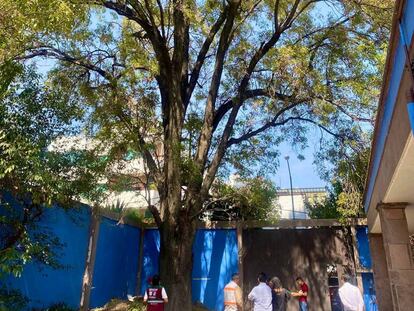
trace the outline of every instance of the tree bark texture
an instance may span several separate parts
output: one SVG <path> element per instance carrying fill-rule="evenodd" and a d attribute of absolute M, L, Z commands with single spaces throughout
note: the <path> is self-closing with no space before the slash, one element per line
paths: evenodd
<path fill-rule="evenodd" d="M 166 220 L 160 227 L 161 250 L 160 257 L 160 272 L 162 281 L 166 288 L 169 300 L 165 310 L 191 310 L 192 303 L 191 296 L 192 270 L 193 260 L 192 247 L 196 229 L 195 222 L 191 221 L 184 215 L 179 218 L 177 223 Z"/>

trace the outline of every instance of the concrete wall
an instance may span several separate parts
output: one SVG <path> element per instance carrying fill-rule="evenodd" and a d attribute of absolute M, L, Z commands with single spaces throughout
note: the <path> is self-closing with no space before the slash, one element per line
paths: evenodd
<path fill-rule="evenodd" d="M 309 299 L 310 310 L 331 310 L 329 294 L 327 265 L 346 264 L 349 253 L 338 253 L 336 238 L 341 236 L 338 231 L 327 228 L 317 229 L 299 229 L 293 230 L 289 229 L 271 230 L 255 229 L 243 230 L 243 244 L 244 250 L 243 265 L 244 283 L 243 289 L 245 297 L 256 284 L 257 274 L 262 271 L 271 276 L 278 276 L 286 288 L 295 290 L 295 277 L 302 276 L 310 288 Z M 293 297 L 289 303 L 289 308 L 296 309 L 298 302 Z M 342 250 L 349 249 L 346 242 L 342 240 Z"/>

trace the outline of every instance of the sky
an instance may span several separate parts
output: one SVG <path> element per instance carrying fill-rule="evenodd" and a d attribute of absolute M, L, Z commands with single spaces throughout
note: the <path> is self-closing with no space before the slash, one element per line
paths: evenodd
<path fill-rule="evenodd" d="M 287 164 L 284 158 L 285 156 L 289 156 L 289 160 L 292 178 L 292 188 L 299 188 L 322 187 L 328 186 L 327 185 L 326 181 L 320 179 L 317 172 L 316 165 L 312 163 L 314 162 L 313 154 L 318 145 L 317 140 L 319 135 L 310 135 L 310 138 L 308 147 L 300 153 L 306 158 L 303 160 L 299 160 L 295 151 L 292 145 L 288 143 L 281 143 L 279 148 L 281 156 L 279 160 L 280 164 L 278 171 L 273 180 L 276 186 L 282 188 L 290 188 L 289 175 Z M 309 132 L 313 134 L 312 131 Z"/>

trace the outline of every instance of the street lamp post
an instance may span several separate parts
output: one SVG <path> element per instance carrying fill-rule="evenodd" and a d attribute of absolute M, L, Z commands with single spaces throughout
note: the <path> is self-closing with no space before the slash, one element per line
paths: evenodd
<path fill-rule="evenodd" d="M 293 190 L 292 183 L 292 179 L 290 167 L 289 160 L 289 156 L 285 156 L 285 159 L 287 162 L 288 169 L 290 182 L 290 189 L 291 195 L 292 207 L 293 219 L 295 219 L 295 214 L 294 203 Z"/>

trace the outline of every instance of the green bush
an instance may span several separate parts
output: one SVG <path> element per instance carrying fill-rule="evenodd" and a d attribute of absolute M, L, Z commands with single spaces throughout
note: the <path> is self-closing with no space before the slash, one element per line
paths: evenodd
<path fill-rule="evenodd" d="M 26 306 L 28 302 L 28 299 L 17 290 L 13 290 L 4 287 L 0 288 L 0 311 L 12 311 L 10 310 L 16 311 L 23 310 Z"/>

